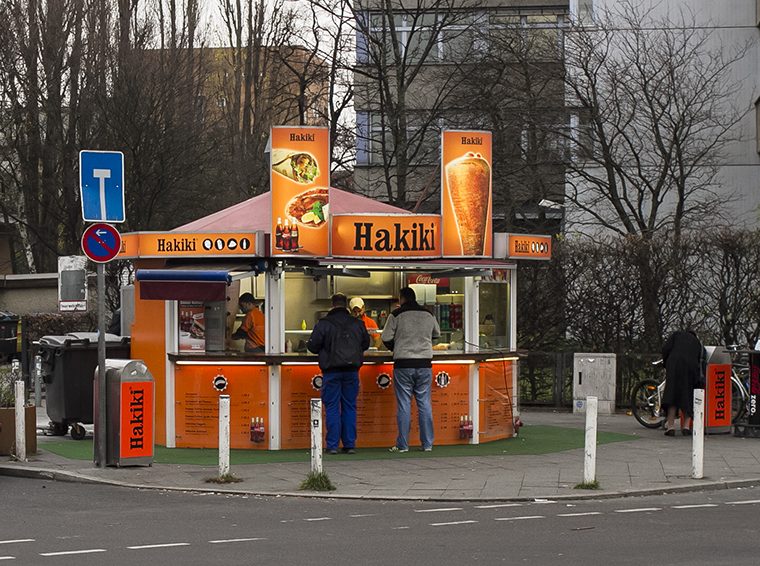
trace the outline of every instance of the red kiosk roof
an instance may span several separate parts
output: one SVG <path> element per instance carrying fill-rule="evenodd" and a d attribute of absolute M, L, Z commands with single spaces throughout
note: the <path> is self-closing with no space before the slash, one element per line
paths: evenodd
<path fill-rule="evenodd" d="M 178 227 L 173 230 L 178 232 L 253 231 L 261 230 L 267 233 L 271 233 L 271 192 L 267 192 L 207 216 Z M 374 200 L 370 198 L 331 187 L 330 202 L 330 214 L 365 213 L 392 213 L 397 214 L 401 213 L 412 214 L 406 210 Z"/>

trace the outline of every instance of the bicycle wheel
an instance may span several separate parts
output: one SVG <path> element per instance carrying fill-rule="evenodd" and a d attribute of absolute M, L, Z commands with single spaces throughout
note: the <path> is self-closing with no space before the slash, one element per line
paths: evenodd
<path fill-rule="evenodd" d="M 657 392 L 658 384 L 656 380 L 647 379 L 640 382 L 635 386 L 632 392 L 630 405 L 633 415 L 640 424 L 645 427 L 655 429 L 660 427 L 666 419 L 660 413 L 657 406 Z"/>
<path fill-rule="evenodd" d="M 731 389 L 732 397 L 731 402 L 732 424 L 735 424 L 743 418 L 747 410 L 747 399 L 744 394 L 743 388 L 732 379 L 731 382 Z"/>

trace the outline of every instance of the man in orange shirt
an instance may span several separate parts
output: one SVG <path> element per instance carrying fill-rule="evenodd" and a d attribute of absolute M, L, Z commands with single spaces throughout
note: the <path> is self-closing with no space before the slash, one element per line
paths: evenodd
<path fill-rule="evenodd" d="M 246 315 L 241 325 L 236 332 L 232 335 L 232 339 L 245 339 L 245 352 L 258 353 L 264 353 L 265 339 L 265 322 L 264 315 L 256 304 L 256 301 L 251 293 L 243 293 L 239 299 L 239 304 L 240 308 Z"/>
<path fill-rule="evenodd" d="M 353 297 L 349 303 L 349 309 L 354 317 L 360 320 L 364 323 L 366 329 L 370 336 L 371 341 L 371 345 L 377 347 L 380 341 L 380 337 L 378 325 L 372 318 L 366 315 L 364 302 L 362 298 L 358 297 Z"/>

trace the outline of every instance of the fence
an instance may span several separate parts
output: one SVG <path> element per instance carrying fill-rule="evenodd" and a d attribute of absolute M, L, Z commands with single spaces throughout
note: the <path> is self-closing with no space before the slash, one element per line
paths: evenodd
<path fill-rule="evenodd" d="M 535 406 L 572 407 L 573 362 L 574 352 L 530 352 L 525 358 L 521 358 L 518 384 L 520 396 L 521 406 Z M 617 353 L 616 406 L 620 408 L 628 408 L 632 387 L 643 378 L 658 377 L 658 370 L 651 365 L 653 361 L 661 358 L 660 354 L 634 353 Z"/>

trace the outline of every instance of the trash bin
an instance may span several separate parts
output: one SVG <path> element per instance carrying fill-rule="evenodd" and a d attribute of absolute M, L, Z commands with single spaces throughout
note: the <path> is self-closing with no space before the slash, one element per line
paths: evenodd
<path fill-rule="evenodd" d="M 117 466 L 152 465 L 154 449 L 154 380 L 143 360 L 106 359 L 106 466 Z M 98 452 L 98 439 L 96 434 L 96 455 Z"/>
<path fill-rule="evenodd" d="M 19 317 L 11 312 L 0 311 L 0 360 L 6 360 L 19 353 L 18 339 L 19 337 Z"/>
<path fill-rule="evenodd" d="M 81 439 L 85 437 L 85 431 L 81 424 L 93 424 L 93 392 L 94 376 L 98 363 L 98 333 L 88 333 L 71 333 L 64 336 L 56 335 L 44 336 L 39 340 L 43 379 L 46 385 L 46 409 L 51 422 L 51 433 L 58 435 L 65 435 L 70 424 L 72 438 Z M 130 358 L 130 338 L 106 334 L 106 356 L 113 358 Z"/>

